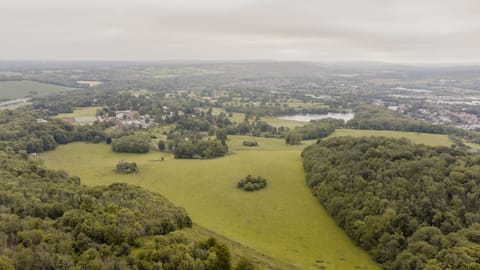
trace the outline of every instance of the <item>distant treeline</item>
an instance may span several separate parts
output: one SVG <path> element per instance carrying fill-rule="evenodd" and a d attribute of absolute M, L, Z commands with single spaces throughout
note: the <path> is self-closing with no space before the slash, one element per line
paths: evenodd
<path fill-rule="evenodd" d="M 336 221 L 356 243 L 369 252 L 375 260 L 385 268 L 398 270 L 409 269 L 480 269 L 480 155 L 472 155 L 458 147 L 432 147 L 411 144 L 407 139 L 388 139 L 381 137 L 360 138 L 346 137 L 339 137 L 320 141 L 304 150 L 302 155 L 308 183 L 313 193 Z"/>
<path fill-rule="evenodd" d="M 365 106 L 356 110 L 354 118 L 347 123 L 346 127 L 354 129 L 384 130 L 405 131 L 424 133 L 455 135 L 466 139 L 475 143 L 480 143 L 480 132 L 466 130 L 454 127 L 443 125 L 438 125 L 418 120 L 405 118 L 400 115 L 381 106 Z"/>
<path fill-rule="evenodd" d="M 287 134 L 285 139 L 287 144 L 300 144 L 302 140 L 308 140 L 325 138 L 334 132 L 336 128 L 343 127 L 345 124 L 343 120 L 331 119 L 327 119 L 312 121 L 308 124 L 301 127 L 297 127 L 293 130 Z"/>
<path fill-rule="evenodd" d="M 59 144 L 64 144 L 76 141 L 82 141 L 98 143 L 105 140 L 104 130 L 109 124 L 107 122 L 81 126 L 77 125 L 73 125 L 61 119 L 48 118 L 48 114 L 45 111 L 33 110 L 29 106 L 13 110 L 4 110 L 0 111 L 0 151 L 25 151 L 29 153 L 48 151 L 54 149 Z"/>

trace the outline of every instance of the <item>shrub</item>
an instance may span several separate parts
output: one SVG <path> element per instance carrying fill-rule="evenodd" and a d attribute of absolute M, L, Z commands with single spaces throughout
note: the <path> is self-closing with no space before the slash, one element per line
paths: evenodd
<path fill-rule="evenodd" d="M 250 175 L 248 175 L 248 176 L 240 180 L 237 184 L 237 188 L 241 189 L 245 191 L 255 191 L 266 187 L 267 183 L 266 179 L 260 176 L 256 177 L 254 177 Z"/>
<path fill-rule="evenodd" d="M 258 146 L 258 142 L 254 141 L 243 141 L 243 146 L 254 147 Z"/>
<path fill-rule="evenodd" d="M 128 162 L 120 161 L 116 166 L 116 172 L 124 174 L 127 174 L 138 173 L 138 168 L 136 163 L 134 162 Z"/>

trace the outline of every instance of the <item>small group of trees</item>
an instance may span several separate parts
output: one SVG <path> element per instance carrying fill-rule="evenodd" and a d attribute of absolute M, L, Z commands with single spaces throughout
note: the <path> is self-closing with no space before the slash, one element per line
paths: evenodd
<path fill-rule="evenodd" d="M 224 156 L 228 151 L 227 145 L 223 144 L 217 140 L 199 140 L 194 142 L 190 141 L 182 141 L 178 143 L 174 150 L 174 154 L 175 158 L 182 159 L 193 159 L 197 158 L 204 159 L 209 159 Z"/>
<path fill-rule="evenodd" d="M 258 146 L 258 142 L 256 141 L 243 141 L 243 146 L 254 147 Z"/>
<path fill-rule="evenodd" d="M 245 191 L 255 191 L 266 187 L 267 185 L 267 180 L 264 178 L 260 176 L 256 177 L 251 176 L 253 175 L 248 175 L 248 176 L 240 180 L 237 184 L 237 188 L 241 189 Z"/>
<path fill-rule="evenodd" d="M 146 153 L 149 151 L 150 139 L 148 136 L 133 135 L 129 135 L 129 136 L 120 137 L 112 142 L 112 151 L 116 152 L 131 153 Z"/>
<path fill-rule="evenodd" d="M 134 162 L 128 162 L 120 161 L 116 166 L 116 172 L 118 173 L 127 174 L 138 173 L 138 171 L 139 171 L 136 163 Z"/>
<path fill-rule="evenodd" d="M 322 119 L 324 120 L 313 121 L 309 124 L 302 127 L 297 127 L 292 131 L 288 133 L 285 137 L 286 144 L 295 145 L 301 144 L 301 140 L 308 140 L 325 138 L 334 132 L 336 128 L 344 126 L 344 121 L 336 119 Z"/>

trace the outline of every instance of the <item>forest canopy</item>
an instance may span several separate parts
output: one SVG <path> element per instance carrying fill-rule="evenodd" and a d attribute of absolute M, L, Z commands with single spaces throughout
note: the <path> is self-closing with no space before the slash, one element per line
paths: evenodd
<path fill-rule="evenodd" d="M 173 205 L 162 196 L 131 185 L 115 183 L 108 186 L 88 187 L 81 185 L 78 177 L 68 176 L 65 172 L 48 170 L 34 162 L 22 160 L 19 156 L 0 152 L 0 241 L 0 269 L 24 269 L 28 270 L 45 269 L 202 269 L 231 270 L 231 258 L 228 248 L 214 239 L 195 241 L 190 240 L 177 231 L 186 227 L 191 227 L 192 222 L 184 209 Z"/>
<path fill-rule="evenodd" d="M 430 147 L 423 145 L 415 145 L 404 139 L 388 139 L 381 137 L 340 137 L 320 141 L 315 145 L 306 148 L 302 154 L 307 177 L 307 182 L 313 193 L 349 236 L 370 253 L 376 261 L 386 269 L 480 269 L 480 156 L 470 154 L 459 148 L 447 147 Z"/>

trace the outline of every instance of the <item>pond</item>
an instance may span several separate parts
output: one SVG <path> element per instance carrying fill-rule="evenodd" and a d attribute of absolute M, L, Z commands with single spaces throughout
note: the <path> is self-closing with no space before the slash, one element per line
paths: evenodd
<path fill-rule="evenodd" d="M 339 119 L 343 120 L 346 122 L 354 118 L 354 113 L 328 113 L 326 114 L 301 114 L 291 115 L 279 117 L 280 119 L 287 120 L 291 120 L 305 122 L 309 122 L 312 120 L 319 120 L 328 118 Z"/>

